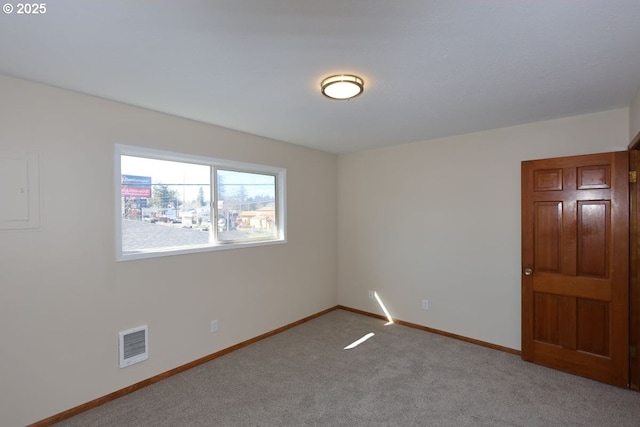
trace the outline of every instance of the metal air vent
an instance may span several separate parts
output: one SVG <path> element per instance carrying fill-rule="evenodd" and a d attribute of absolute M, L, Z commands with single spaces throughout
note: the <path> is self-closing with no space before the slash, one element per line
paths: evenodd
<path fill-rule="evenodd" d="M 131 365 L 148 359 L 148 325 L 130 329 L 125 331 L 119 332 L 119 363 L 120 369 Z"/>

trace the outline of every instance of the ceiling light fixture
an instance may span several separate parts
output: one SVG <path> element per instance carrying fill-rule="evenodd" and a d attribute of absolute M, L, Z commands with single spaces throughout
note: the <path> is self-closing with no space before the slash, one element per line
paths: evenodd
<path fill-rule="evenodd" d="M 344 74 L 340 75 L 336 75 L 325 78 L 321 83 L 322 94 L 332 99 L 343 100 L 348 100 L 361 94 L 364 89 L 364 80 L 354 75 L 349 75 Z"/>

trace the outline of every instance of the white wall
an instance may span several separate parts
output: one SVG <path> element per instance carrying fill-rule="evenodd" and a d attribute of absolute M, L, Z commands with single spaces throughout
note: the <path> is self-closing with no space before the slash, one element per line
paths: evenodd
<path fill-rule="evenodd" d="M 520 349 L 520 164 L 524 160 L 611 151 L 626 150 L 628 142 L 628 108 L 605 112 L 561 119 L 343 155 L 339 157 L 339 300 L 342 305 L 383 314 L 376 303 L 367 297 L 367 290 L 376 290 L 394 318 L 514 349 Z M 421 299 L 430 300 L 429 311 L 421 310 Z"/>
<path fill-rule="evenodd" d="M 640 87 L 632 101 L 630 105 L 629 112 L 629 137 L 630 141 L 633 140 L 640 131 Z"/>
<path fill-rule="evenodd" d="M 32 423 L 320 311 L 337 304 L 337 156 L 74 93 L 0 76 L 0 150 L 30 151 L 39 153 L 41 188 L 41 229 L 34 231 L 1 231 L 0 239 L 0 426 L 17 426 Z M 114 251 L 113 143 L 121 143 L 288 168 L 288 244 L 115 263 Z M 150 359 L 121 371 L 118 367 L 117 332 L 143 324 L 149 324 Z M 217 318 L 221 330 L 215 334 L 209 333 L 209 321 Z"/>

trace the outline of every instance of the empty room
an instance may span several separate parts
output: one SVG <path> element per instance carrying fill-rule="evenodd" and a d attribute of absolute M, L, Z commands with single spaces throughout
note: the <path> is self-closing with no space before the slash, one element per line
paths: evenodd
<path fill-rule="evenodd" d="M 332 0 L 198 1 L 65 0 L 29 4 L 5 0 L 0 21 L 0 426 L 528 426 L 637 425 L 640 415 L 640 254 L 640 192 L 637 181 L 640 144 L 640 4 L 637 0 L 341 1 Z"/>

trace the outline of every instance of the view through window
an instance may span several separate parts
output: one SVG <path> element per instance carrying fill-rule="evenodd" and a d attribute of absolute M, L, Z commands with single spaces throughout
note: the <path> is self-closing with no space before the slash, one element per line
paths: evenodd
<path fill-rule="evenodd" d="M 223 241 L 262 239 L 272 239 L 277 236 L 276 217 L 276 179 L 275 175 L 270 175 L 218 169 L 216 174 L 217 186 L 217 204 L 218 218 L 217 222 L 218 238 Z"/>
<path fill-rule="evenodd" d="M 118 155 L 120 166 L 120 188 L 117 196 L 120 207 L 119 214 L 119 258 L 124 259 L 163 255 L 178 252 L 193 251 L 231 247 L 236 244 L 275 242 L 284 240 L 284 225 L 282 207 L 284 170 L 263 166 L 181 155 L 153 150 L 120 146 Z"/>

